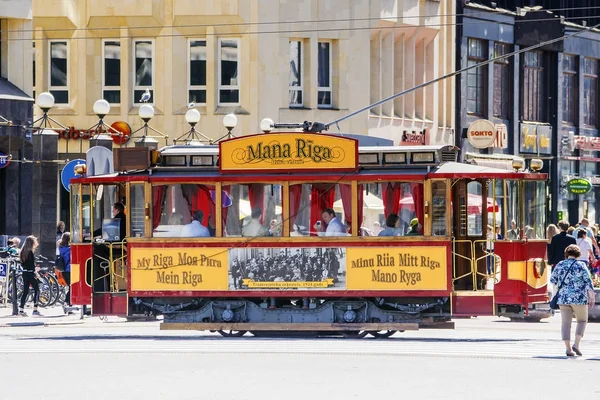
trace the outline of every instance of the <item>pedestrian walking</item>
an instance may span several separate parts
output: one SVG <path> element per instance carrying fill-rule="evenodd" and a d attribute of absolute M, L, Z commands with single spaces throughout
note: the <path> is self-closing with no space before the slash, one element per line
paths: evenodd
<path fill-rule="evenodd" d="M 588 318 L 588 307 L 593 307 L 595 301 L 595 297 L 592 282 L 586 265 L 578 260 L 581 255 L 581 249 L 576 245 L 569 245 L 565 250 L 565 255 L 566 259 L 558 263 L 553 270 L 550 280 L 552 283 L 558 286 L 558 303 L 561 313 L 561 335 L 566 348 L 566 354 L 569 358 L 575 355 L 581 356 L 580 345 L 581 340 L 584 334 Z M 573 315 L 575 315 L 577 321 L 574 344 L 571 347 L 571 327 Z"/>
<path fill-rule="evenodd" d="M 38 239 L 34 236 L 27 236 L 20 253 L 20 259 L 23 270 L 22 277 L 24 286 L 20 304 L 19 314 L 23 316 L 28 316 L 24 311 L 24 307 L 29 293 L 29 287 L 32 286 L 34 291 L 34 307 L 32 315 L 40 315 L 38 310 L 39 294 L 39 282 L 37 278 L 37 272 L 39 269 L 35 264 L 35 256 L 34 254 L 38 246 Z"/>
<path fill-rule="evenodd" d="M 68 287 L 68 291 L 66 296 L 65 303 L 67 306 L 71 306 L 70 287 L 70 263 L 71 259 L 70 238 L 70 232 L 64 232 L 59 243 L 59 247 L 60 257 L 62 261 L 64 266 L 64 270 L 62 273 L 64 279 Z"/>

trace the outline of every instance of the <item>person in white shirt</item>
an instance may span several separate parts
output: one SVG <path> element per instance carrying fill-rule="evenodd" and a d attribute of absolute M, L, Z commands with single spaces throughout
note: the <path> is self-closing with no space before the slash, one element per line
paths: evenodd
<path fill-rule="evenodd" d="M 587 236 L 587 233 L 585 229 L 581 229 L 577 231 L 577 236 L 576 243 L 579 247 L 581 251 L 581 254 L 577 260 L 583 262 L 587 266 L 589 266 L 589 261 L 593 259 L 593 245 L 591 241 Z"/>
<path fill-rule="evenodd" d="M 318 221 L 313 227 L 317 232 L 319 236 L 348 236 L 346 229 L 344 225 L 335 215 L 335 211 L 331 208 L 327 208 L 322 214 L 322 219 L 327 225 L 326 231 L 323 231 L 323 225 Z"/>
<path fill-rule="evenodd" d="M 196 210 L 193 214 L 191 223 L 184 225 L 181 231 L 181 237 L 210 237 L 210 234 L 208 228 L 201 224 L 204 218 L 204 213 L 200 210 Z"/>

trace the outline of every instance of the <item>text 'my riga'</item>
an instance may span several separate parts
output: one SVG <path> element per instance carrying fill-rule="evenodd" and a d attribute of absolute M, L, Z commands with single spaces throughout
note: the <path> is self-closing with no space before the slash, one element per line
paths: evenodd
<path fill-rule="evenodd" d="M 247 147 L 248 162 L 259 160 L 288 159 L 310 159 L 316 163 L 326 160 L 330 160 L 333 158 L 332 153 L 332 149 L 326 146 L 315 145 L 313 141 L 300 138 L 296 138 L 294 148 L 288 143 L 277 143 L 265 144 L 259 141 L 255 146 L 249 145 Z"/>

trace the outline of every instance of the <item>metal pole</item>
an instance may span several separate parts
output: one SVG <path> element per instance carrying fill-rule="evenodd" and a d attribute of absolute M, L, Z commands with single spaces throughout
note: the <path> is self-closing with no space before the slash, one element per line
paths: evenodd
<path fill-rule="evenodd" d="M 12 267 L 13 267 L 11 271 L 12 277 L 12 306 L 13 310 L 12 314 L 13 316 L 17 316 L 18 315 L 18 311 L 17 280 L 17 272 L 16 263 L 12 262 L 11 261 Z"/>

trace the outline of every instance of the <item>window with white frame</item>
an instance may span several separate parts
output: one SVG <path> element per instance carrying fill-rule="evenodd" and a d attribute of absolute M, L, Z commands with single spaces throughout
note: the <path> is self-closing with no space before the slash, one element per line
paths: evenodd
<path fill-rule="evenodd" d="M 50 53 L 50 81 L 49 90 L 55 99 L 55 104 L 69 104 L 69 81 L 68 77 L 69 71 L 68 59 L 69 51 L 67 41 L 50 41 L 49 49 Z"/>
<path fill-rule="evenodd" d="M 188 93 L 189 101 L 198 104 L 206 104 L 206 59 L 207 55 L 206 44 L 206 40 L 191 39 L 188 41 L 189 45 L 189 54 Z"/>
<path fill-rule="evenodd" d="M 239 104 L 240 78 L 239 79 L 240 39 L 228 38 L 226 39 L 219 39 L 219 98 L 218 103 L 222 105 L 234 105 Z"/>
<path fill-rule="evenodd" d="M 102 98 L 112 104 L 120 104 L 121 100 L 121 54 L 120 41 L 108 40 L 103 41 L 103 87 Z"/>
<path fill-rule="evenodd" d="M 149 91 L 151 96 L 147 103 L 154 103 L 154 67 L 153 62 L 154 44 L 153 40 L 147 39 L 143 40 L 134 40 L 134 59 L 135 59 L 133 103 L 138 104 L 142 103 L 141 99 L 145 92 Z"/>
<path fill-rule="evenodd" d="M 331 55 L 332 53 L 332 47 L 331 42 L 319 41 L 318 44 L 318 52 L 317 57 L 318 64 L 317 73 L 318 95 L 318 100 L 317 104 L 319 108 L 332 108 L 332 67 L 331 63 L 332 59 Z"/>
<path fill-rule="evenodd" d="M 302 47 L 302 41 L 298 40 L 291 40 L 289 44 L 290 59 L 289 64 L 289 76 L 288 80 L 289 90 L 289 107 L 303 107 L 303 69 L 304 67 L 302 58 L 303 54 Z"/>

